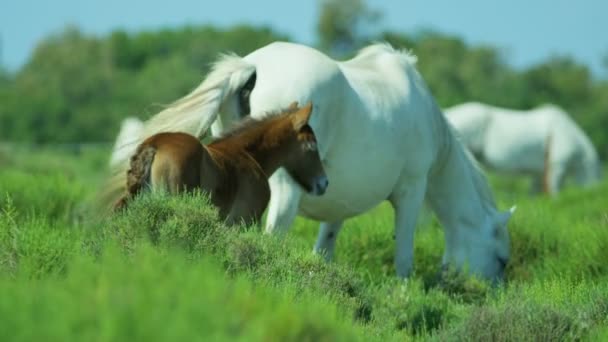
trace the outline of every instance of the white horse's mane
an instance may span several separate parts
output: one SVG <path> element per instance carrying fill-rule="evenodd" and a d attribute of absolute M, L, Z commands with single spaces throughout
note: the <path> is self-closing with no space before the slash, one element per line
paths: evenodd
<path fill-rule="evenodd" d="M 477 160 L 462 142 L 459 133 L 447 119 L 441 111 L 438 116 L 436 114 L 436 119 L 440 127 L 444 127 L 443 134 L 439 135 L 443 137 L 443 150 L 442 155 L 438 162 L 441 165 L 445 165 L 445 159 L 450 158 L 452 153 L 458 153 L 458 158 L 464 158 L 465 160 L 464 164 L 467 165 L 468 170 L 471 174 L 475 188 L 480 195 L 483 202 L 491 205 L 492 209 L 496 209 L 496 202 L 484 172 Z"/>
<path fill-rule="evenodd" d="M 371 45 L 365 47 L 359 50 L 355 57 L 349 61 L 349 62 L 354 64 L 363 60 L 369 59 L 371 57 L 375 57 L 381 53 L 388 53 L 399 56 L 403 63 L 407 64 L 411 66 L 415 66 L 417 62 L 417 58 L 410 50 L 404 49 L 395 49 L 390 43 L 386 42 L 376 42 Z"/>

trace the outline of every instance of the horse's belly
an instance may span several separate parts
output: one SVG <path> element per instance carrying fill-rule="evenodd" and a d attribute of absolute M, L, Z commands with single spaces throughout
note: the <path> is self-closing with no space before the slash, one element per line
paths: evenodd
<path fill-rule="evenodd" d="M 305 217 L 319 221 L 333 222 L 342 220 L 359 215 L 371 209 L 382 201 L 387 198 L 384 196 L 370 196 L 364 193 L 350 190 L 348 194 L 338 195 L 327 194 L 320 197 L 311 196 L 304 194 L 301 200 L 299 209 L 299 213 Z"/>
<path fill-rule="evenodd" d="M 359 215 L 369 210 L 387 198 L 387 196 L 383 196 L 376 193 L 363 191 L 355 189 L 347 189 L 348 191 L 344 192 L 340 189 L 331 194 L 328 193 L 320 197 L 307 195 L 303 195 L 300 203 L 299 213 L 305 217 L 319 221 L 333 222 L 342 220 Z"/>
<path fill-rule="evenodd" d="M 542 172 L 544 165 L 544 145 L 542 141 L 535 142 L 531 141 L 528 142 L 515 144 L 501 144 L 493 145 L 489 144 L 485 149 L 484 158 L 488 166 L 499 171 L 515 173 L 533 173 Z"/>
<path fill-rule="evenodd" d="M 486 133 L 486 139 L 484 149 L 484 159 L 490 167 L 499 171 L 503 171 L 515 173 L 530 173 L 532 174 L 541 172 L 544 168 L 545 149 L 549 132 L 547 123 L 543 117 L 531 116 L 521 119 L 516 120 L 512 117 L 507 117 L 497 116 Z"/>
<path fill-rule="evenodd" d="M 350 149 L 350 151 L 369 151 L 365 153 L 360 152 L 349 155 L 345 153 L 341 154 L 341 158 L 334 159 L 332 163 L 335 167 L 326 167 L 329 183 L 327 191 L 323 196 L 317 196 L 303 195 L 300 204 L 300 214 L 312 219 L 323 221 L 338 221 L 361 214 L 371 209 L 384 200 L 386 200 L 393 190 L 402 172 L 404 160 L 404 156 L 396 156 L 395 151 L 376 149 L 385 153 L 369 153 L 370 150 L 356 149 Z"/>

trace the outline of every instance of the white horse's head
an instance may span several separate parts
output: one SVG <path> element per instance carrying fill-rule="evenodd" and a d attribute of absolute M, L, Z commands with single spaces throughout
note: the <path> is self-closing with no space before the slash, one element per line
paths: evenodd
<path fill-rule="evenodd" d="M 582 152 L 586 154 L 579 163 L 572 167 L 573 171 L 574 179 L 578 185 L 587 187 L 595 185 L 602 180 L 602 164 L 598 158 L 594 150 L 588 150 Z"/>
<path fill-rule="evenodd" d="M 504 274 L 505 269 L 510 257 L 510 239 L 507 224 L 516 208 L 514 205 L 510 210 L 502 212 L 495 212 L 487 217 L 482 224 L 482 227 L 468 227 L 464 221 L 460 227 L 461 235 L 451 237 L 461 241 L 448 241 L 448 244 L 454 247 L 450 254 L 445 256 L 449 259 L 443 262 L 451 263 L 459 269 L 465 269 L 471 273 L 493 281 L 498 281 L 502 279 Z"/>

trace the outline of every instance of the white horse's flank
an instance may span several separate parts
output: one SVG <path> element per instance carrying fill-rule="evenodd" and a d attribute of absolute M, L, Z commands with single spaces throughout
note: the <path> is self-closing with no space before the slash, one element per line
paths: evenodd
<path fill-rule="evenodd" d="M 574 176 L 574 180 L 581 185 L 594 184 L 599 178 L 599 163 L 596 151 L 589 139 L 564 110 L 554 105 L 544 105 L 528 111 L 522 111 L 500 108 L 480 103 L 473 102 L 454 106 L 444 111 L 448 119 L 461 136 L 464 143 L 485 165 L 498 171 L 526 174 L 533 176 L 533 190 L 538 191 L 542 188 L 547 192 L 553 194 L 558 192 L 566 176 Z"/>
<path fill-rule="evenodd" d="M 363 213 L 384 200 L 389 200 L 395 211 L 396 269 L 399 276 L 409 276 L 413 266 L 413 246 L 416 221 L 425 196 L 445 228 L 446 246 L 443 261 L 458 267 L 468 266 L 470 271 L 490 279 L 500 277 L 509 254 L 509 241 L 506 224 L 512 212 L 497 212 L 491 192 L 484 178 L 450 129 L 445 119 L 415 67 L 415 57 L 382 44 L 367 47 L 351 60 L 338 62 L 309 47 L 288 43 L 273 43 L 257 50 L 243 58 L 231 56 L 221 58 L 200 86 L 173 106 L 153 117 L 146 125 L 144 137 L 158 131 L 179 130 L 201 135 L 213 121 L 212 133 L 217 134 L 243 113 L 243 97 L 240 91 L 254 74 L 257 79 L 247 99 L 252 117 L 259 117 L 286 107 L 293 101 L 313 102 L 315 114 L 310 123 L 317 137 L 319 150 L 330 184 L 325 195 L 320 197 L 307 196 L 283 170 L 277 171 L 270 180 L 272 194 L 265 229 L 270 233 L 286 231 L 298 213 L 322 222 L 315 250 L 331 258 L 338 232 L 345 219 Z"/>
<path fill-rule="evenodd" d="M 122 161 L 128 159 L 139 141 L 138 138 L 141 134 L 144 126 L 143 122 L 137 118 L 133 117 L 127 117 L 122 121 L 119 133 L 116 139 L 109 162 L 110 166 L 114 166 L 118 164 Z"/>

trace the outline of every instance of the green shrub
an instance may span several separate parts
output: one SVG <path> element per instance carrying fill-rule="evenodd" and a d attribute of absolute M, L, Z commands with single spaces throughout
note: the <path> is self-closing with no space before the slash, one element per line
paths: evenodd
<path fill-rule="evenodd" d="M 290 293 L 277 289 L 255 286 L 246 277 L 224 278 L 222 269 L 208 259 L 193 263 L 179 253 L 169 253 L 142 245 L 128 258 L 110 246 L 98 261 L 81 255 L 69 263 L 70 272 L 62 277 L 49 277 L 32 282 L 23 277 L 8 282 L 0 276 L 0 292 L 4 295 L 0 305 L 0 339 L 6 341 L 57 340 L 143 340 L 147 341 L 184 340 L 330 341 L 337 340 L 349 341 L 361 339 L 361 330 L 349 325 L 332 304 L 314 297 L 310 292 Z"/>
<path fill-rule="evenodd" d="M 32 218 L 25 220 L 17 221 L 17 211 L 14 207 L 9 196 L 4 207 L 0 213 L 0 272 L 15 275 L 20 272 L 32 277 L 42 277 L 48 274 L 64 271 L 69 257 L 76 252 L 76 234 L 74 230 L 67 229 L 61 224 L 48 222 L 43 218 Z"/>
<path fill-rule="evenodd" d="M 217 214 L 204 195 L 196 193 L 173 196 L 162 194 L 142 194 L 123 212 L 107 217 L 96 217 L 89 212 L 87 202 L 96 192 L 103 157 L 79 158 L 60 153 L 55 164 L 51 152 L 44 152 L 25 157 L 8 156 L 9 167 L 0 170 L 2 191 L 0 221 L 0 340 L 92 340 L 190 340 L 194 339 L 267 340 L 474 340 L 601 339 L 608 335 L 603 327 L 608 323 L 608 247 L 607 181 L 592 189 L 569 189 L 557 198 L 530 197 L 520 191 L 498 188 L 499 208 L 515 202 L 519 207 L 510 224 L 512 256 L 507 269 L 507 282 L 498 287 L 457 272 L 442 272 L 440 262 L 444 244 L 442 230 L 429 212 L 423 212 L 416 236 L 414 273 L 407 281 L 395 278 L 393 262 L 394 249 L 392 209 L 384 203 L 367 214 L 348 220 L 339 236 L 335 262 L 327 263 L 310 251 L 317 232 L 317 222 L 298 218 L 292 233 L 283 239 L 261 233 L 259 227 L 227 227 L 217 220 Z"/>

